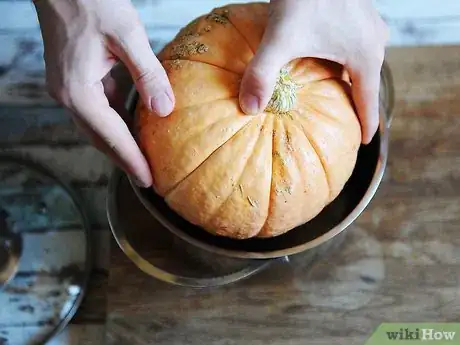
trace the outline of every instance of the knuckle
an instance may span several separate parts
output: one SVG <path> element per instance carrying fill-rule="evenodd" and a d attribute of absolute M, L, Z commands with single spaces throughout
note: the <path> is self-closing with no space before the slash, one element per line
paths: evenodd
<path fill-rule="evenodd" d="M 140 27 L 140 24 L 138 20 L 133 20 L 129 21 L 124 21 L 118 25 L 116 29 L 115 30 L 119 38 L 125 38 L 127 39 L 138 32 Z"/>
<path fill-rule="evenodd" d="M 387 24 L 381 16 L 377 15 L 375 22 L 375 36 L 379 42 L 382 42 L 382 44 L 385 44 L 389 37 L 390 32 L 389 28 Z"/>
<path fill-rule="evenodd" d="M 143 28 L 142 23 L 139 17 L 134 13 L 130 13 L 130 14 L 116 21 L 116 25 L 112 29 L 106 31 L 112 31 L 115 35 L 120 41 L 124 41 L 130 39 L 134 35 L 138 34 Z"/>
<path fill-rule="evenodd" d="M 356 44 L 362 48 L 379 47 L 384 47 L 386 42 L 389 35 L 389 29 L 384 21 L 379 17 L 378 17 L 376 21 L 365 30 L 362 30 L 356 37 Z"/>
<path fill-rule="evenodd" d="M 388 26 L 385 22 L 382 21 L 382 25 L 381 29 L 382 35 L 382 39 L 385 43 L 386 42 L 389 40 L 390 36 L 390 30 Z"/>
<path fill-rule="evenodd" d="M 135 79 L 136 86 L 141 84 L 157 91 L 167 89 L 169 83 L 168 78 L 165 71 L 161 67 L 153 66 L 140 72 L 139 76 Z"/>
<path fill-rule="evenodd" d="M 248 70 L 248 77 L 252 80 L 257 83 L 260 83 L 262 79 L 266 76 L 268 72 L 267 69 L 259 65 L 255 66 L 252 67 L 252 68 Z"/>
<path fill-rule="evenodd" d="M 121 5 L 115 5 L 109 8 L 104 7 L 103 11 L 101 11 L 103 14 L 101 18 L 102 31 L 113 34 L 117 36 L 124 36 L 137 29 L 141 23 L 138 13 L 133 5 L 129 2 Z"/>
<path fill-rule="evenodd" d="M 47 84 L 47 90 L 51 97 L 55 100 L 61 105 L 69 109 L 75 109 L 76 105 L 78 105 L 80 97 L 79 95 L 83 87 L 79 85 L 73 84 L 75 85 L 65 85 Z"/>
<path fill-rule="evenodd" d="M 136 81 L 144 83 L 155 83 L 153 84 L 161 83 L 163 80 L 163 76 L 161 72 L 158 68 L 150 68 L 141 72 L 139 76 Z"/>
<path fill-rule="evenodd" d="M 375 39 L 365 39 L 360 41 L 360 42 L 357 46 L 357 50 L 355 54 L 353 54 L 357 63 L 364 65 L 364 67 L 372 68 L 380 65 L 383 63 L 385 55 L 385 46 L 375 41 Z"/>
<path fill-rule="evenodd" d="M 260 66 L 255 66 L 247 70 L 244 81 L 246 88 L 251 90 L 253 94 L 257 96 L 261 96 L 265 95 L 268 91 L 269 86 L 266 84 L 270 84 L 267 81 L 269 75 L 269 71 L 267 69 Z"/>
<path fill-rule="evenodd" d="M 383 62 L 385 54 L 385 49 L 383 48 L 377 47 L 379 48 L 375 48 L 366 50 L 365 55 L 366 64 L 370 67 L 381 65 Z"/>

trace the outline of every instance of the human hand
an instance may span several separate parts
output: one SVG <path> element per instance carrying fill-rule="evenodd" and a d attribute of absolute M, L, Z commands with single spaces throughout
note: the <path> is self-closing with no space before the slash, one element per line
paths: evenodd
<path fill-rule="evenodd" d="M 83 1 L 37 0 L 35 4 L 43 38 L 47 85 L 50 95 L 70 110 L 76 123 L 87 133 L 90 139 L 97 148 L 108 155 L 118 165 L 137 180 L 140 186 L 149 187 L 152 183 L 151 173 L 147 162 L 125 123 L 109 102 L 116 90 L 116 86 L 109 73 L 119 60 L 125 64 L 144 102 L 152 112 L 160 116 L 166 116 L 172 112 L 175 102 L 173 92 L 165 71 L 151 49 L 148 38 L 135 9 L 129 0 L 89 0 Z"/>
<path fill-rule="evenodd" d="M 261 43 L 253 59 L 246 70 L 241 84 L 240 105 L 245 113 L 256 113 L 265 109 L 271 97 L 279 71 L 284 65 L 295 58 L 308 57 L 324 58 L 344 65 L 352 81 L 352 96 L 356 107 L 362 130 L 362 141 L 365 145 L 370 142 L 378 127 L 379 119 L 379 98 L 380 76 L 388 33 L 387 27 L 372 4 L 372 0 L 271 0 L 268 24 Z"/>

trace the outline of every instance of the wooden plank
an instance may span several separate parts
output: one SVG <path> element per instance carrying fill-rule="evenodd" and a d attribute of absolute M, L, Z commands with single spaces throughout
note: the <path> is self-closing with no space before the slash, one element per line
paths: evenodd
<path fill-rule="evenodd" d="M 104 325 L 70 325 L 56 337 L 50 341 L 47 345 L 99 345 L 104 344 L 105 329 Z M 4 340 L 4 344 L 9 345 L 30 344 L 31 337 L 44 330 L 37 327 L 31 327 L 11 328 L 3 329 L 0 333 L 0 342 Z"/>
<path fill-rule="evenodd" d="M 93 250 L 92 260 L 93 262 L 92 267 L 96 275 L 97 274 L 101 274 L 107 278 L 106 274 L 109 267 L 110 253 L 112 234 L 107 227 L 98 231 L 93 231 L 91 234 L 91 242 Z"/>
<path fill-rule="evenodd" d="M 49 345 L 103 345 L 105 336 L 105 325 L 70 325 L 56 338 L 49 342 Z"/>
<path fill-rule="evenodd" d="M 28 344 L 42 340 L 42 338 L 52 330 L 52 328 L 44 326 L 42 327 L 30 326 L 6 328 L 0 330 L 0 344 L 4 344 L 8 345 L 12 344 L 17 345 Z M 62 343 L 61 345 L 67 345 L 69 344 Z"/>
<path fill-rule="evenodd" d="M 460 62 L 455 57 L 460 51 L 460 46 L 443 46 L 437 48 L 427 47 L 388 48 L 386 58 L 391 68 L 394 80 L 394 84 L 397 99 L 403 102 L 399 106 L 405 105 L 405 110 L 412 108 L 419 109 L 428 105 L 432 102 L 436 102 L 450 100 L 454 100 L 458 90 L 458 83 L 460 79 L 458 72 L 460 66 Z M 452 102 L 445 108 L 434 107 L 439 114 L 444 114 L 452 109 L 459 109 L 458 102 Z"/>
<path fill-rule="evenodd" d="M 94 269 L 91 273 L 90 279 L 85 297 L 76 314 L 69 324 L 74 325 L 80 325 L 97 324 L 104 325 L 106 321 L 107 311 L 107 293 L 108 271 L 105 269 Z M 106 243 L 110 243 L 108 240 Z"/>
<path fill-rule="evenodd" d="M 106 209 L 107 188 L 104 184 L 100 186 L 87 186 L 78 188 L 79 194 L 84 202 L 90 219 L 94 229 L 108 229 L 108 225 Z"/>
<path fill-rule="evenodd" d="M 82 145 L 67 147 L 58 147 L 54 148 L 47 145 L 42 145 L 38 146 L 16 146 L 8 148 L 3 148 L 0 152 L 11 154 L 16 154 L 27 158 L 31 158 L 43 164 L 53 171 L 58 172 L 62 179 L 73 182 L 102 183 L 107 182 L 109 175 L 113 168 L 113 164 L 107 157 L 90 145 Z"/>
<path fill-rule="evenodd" d="M 69 145 L 83 144 L 89 142 L 83 132 L 78 130 L 68 113 L 59 107 L 31 107 L 25 106 L 5 107 L 0 107 L 0 147 L 21 144 L 39 144 L 58 145 L 62 146 Z"/>

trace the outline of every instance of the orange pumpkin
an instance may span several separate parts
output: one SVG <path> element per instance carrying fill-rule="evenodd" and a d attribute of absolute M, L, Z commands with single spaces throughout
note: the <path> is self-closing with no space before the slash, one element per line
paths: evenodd
<path fill-rule="evenodd" d="M 350 85 L 342 66 L 329 61 L 311 58 L 295 59 L 282 70 L 270 103 L 265 111 L 257 115 L 245 115 L 239 107 L 238 97 L 241 78 L 261 40 L 268 16 L 268 5 L 264 3 L 230 5 L 215 9 L 211 13 L 198 18 L 182 29 L 178 34 L 160 53 L 159 57 L 169 77 L 176 99 L 174 112 L 164 119 L 150 114 L 141 101 L 137 105 L 137 139 L 151 167 L 155 190 L 175 212 L 190 222 L 213 234 L 237 239 L 278 236 L 312 219 L 340 193 L 354 169 L 361 140 L 361 128 L 350 97 Z"/>

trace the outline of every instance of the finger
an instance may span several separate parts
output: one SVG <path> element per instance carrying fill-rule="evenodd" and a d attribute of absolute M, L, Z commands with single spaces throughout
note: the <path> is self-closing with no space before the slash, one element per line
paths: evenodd
<path fill-rule="evenodd" d="M 125 123 L 114 110 L 110 107 L 101 82 L 90 86 L 80 86 L 77 93 L 70 91 L 73 99 L 71 109 L 78 119 L 77 122 L 86 130 L 95 146 L 110 157 L 118 166 L 137 180 L 139 185 L 143 187 L 149 187 L 152 183 L 152 176 L 147 162 Z M 93 101 L 88 102 L 89 98 Z"/>
<path fill-rule="evenodd" d="M 264 37 L 253 58 L 246 68 L 241 83 L 239 98 L 240 105 L 243 111 L 248 114 L 255 114 L 259 113 L 265 109 L 273 93 L 275 85 L 281 69 L 288 60 L 287 56 L 282 52 L 286 50 L 282 46 L 281 42 L 273 37 L 270 31 L 266 31 Z"/>
<path fill-rule="evenodd" d="M 352 68 L 349 71 L 352 82 L 352 95 L 361 125 L 362 131 L 362 143 L 367 144 L 371 141 L 377 130 L 379 125 L 379 101 L 380 75 L 381 65 L 374 63 L 362 64 L 358 67 Z"/>
<path fill-rule="evenodd" d="M 114 109 L 121 117 L 130 128 L 133 120 L 132 115 L 128 113 L 125 102 L 133 86 L 132 80 L 129 72 L 123 64 L 117 63 L 107 75 L 101 80 L 104 87 L 104 92 L 108 100 L 110 107 Z"/>
<path fill-rule="evenodd" d="M 104 154 L 110 158 L 112 162 L 127 173 L 129 173 L 128 170 L 129 170 L 124 163 L 116 153 L 109 146 L 102 138 L 86 121 L 81 118 L 79 114 L 73 114 L 72 119 L 75 124 L 81 131 L 85 133 L 86 136 L 89 140 L 92 145 Z M 139 183 L 141 185 L 143 184 Z"/>
<path fill-rule="evenodd" d="M 167 116 L 173 111 L 175 100 L 173 92 L 165 70 L 151 49 L 146 32 L 141 23 L 137 21 L 130 27 L 122 26 L 116 30 L 112 40 L 111 49 L 127 66 L 139 92 L 141 97 L 149 110 L 160 116 Z"/>

